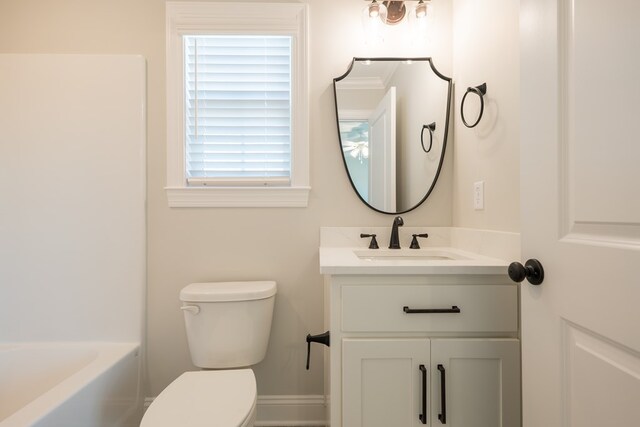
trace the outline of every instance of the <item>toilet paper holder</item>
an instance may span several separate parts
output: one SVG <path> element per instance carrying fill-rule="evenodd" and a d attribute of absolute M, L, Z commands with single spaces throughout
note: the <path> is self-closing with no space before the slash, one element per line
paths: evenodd
<path fill-rule="evenodd" d="M 325 332 L 317 335 L 311 335 L 309 334 L 306 336 L 307 348 L 306 371 L 310 369 L 310 350 L 312 342 L 319 343 L 323 344 L 330 347 L 330 331 Z"/>

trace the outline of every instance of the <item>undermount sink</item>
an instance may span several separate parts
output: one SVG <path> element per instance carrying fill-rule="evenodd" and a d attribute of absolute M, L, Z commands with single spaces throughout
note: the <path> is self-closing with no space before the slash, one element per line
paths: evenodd
<path fill-rule="evenodd" d="M 377 260 L 384 261 L 437 261 L 464 260 L 469 258 L 458 253 L 442 249 L 401 249 L 397 250 L 383 249 L 369 249 L 367 250 L 353 250 L 354 254 L 361 260 L 373 261 Z"/>

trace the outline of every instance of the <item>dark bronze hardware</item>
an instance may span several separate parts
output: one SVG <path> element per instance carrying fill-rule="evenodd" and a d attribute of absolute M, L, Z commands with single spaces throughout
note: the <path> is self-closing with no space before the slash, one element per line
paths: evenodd
<path fill-rule="evenodd" d="M 405 225 L 401 216 L 395 217 L 392 225 L 392 229 L 390 238 L 389 249 L 401 249 L 400 245 L 398 231 L 398 227 Z"/>
<path fill-rule="evenodd" d="M 544 279 L 544 270 L 541 263 L 536 259 L 528 259 L 524 266 L 518 262 L 511 263 L 508 268 L 508 274 L 511 279 L 516 282 L 522 282 L 525 278 L 533 285 L 540 285 Z"/>
<path fill-rule="evenodd" d="M 410 249 L 420 249 L 420 247 L 417 239 L 418 237 L 423 238 L 428 238 L 428 234 L 427 233 L 423 233 L 421 234 L 412 234 L 413 237 L 410 245 Z"/>
<path fill-rule="evenodd" d="M 437 368 L 440 373 L 441 385 L 441 413 L 438 414 L 438 418 L 442 424 L 446 424 L 446 389 L 445 370 L 444 366 L 438 363 Z"/>
<path fill-rule="evenodd" d="M 422 375 L 422 413 L 418 415 L 420 420 L 423 424 L 427 424 L 427 370 L 424 365 L 419 365 L 419 369 Z"/>
<path fill-rule="evenodd" d="M 421 142 L 422 148 L 425 153 L 429 153 L 431 151 L 433 142 L 433 132 L 434 132 L 436 128 L 436 124 L 437 123 L 433 122 L 431 123 L 423 126 L 421 133 Z M 424 132 L 426 128 L 429 132 L 430 137 L 429 144 L 429 148 L 427 149 L 425 148 L 424 141 Z"/>
<path fill-rule="evenodd" d="M 466 127 L 471 128 L 475 127 L 480 121 L 483 115 L 484 109 L 484 96 L 487 91 L 487 87 L 486 82 L 480 85 L 475 87 L 468 87 L 466 92 L 462 99 L 461 103 L 460 112 L 461 119 Z M 476 94 L 480 99 L 480 111 L 477 119 L 474 123 L 470 124 L 467 121 L 464 115 L 464 105 L 466 98 L 470 93 Z"/>
<path fill-rule="evenodd" d="M 404 313 L 410 314 L 427 313 L 461 313 L 461 309 L 457 306 L 453 306 L 449 309 L 412 309 L 407 306 L 404 306 L 403 309 Z"/>
<path fill-rule="evenodd" d="M 309 334 L 306 336 L 307 348 L 307 353 L 306 370 L 309 370 L 310 366 L 310 351 L 311 343 L 314 342 L 323 344 L 330 347 L 330 331 L 327 331 L 324 333 L 313 336 Z"/>
<path fill-rule="evenodd" d="M 362 238 L 371 238 L 369 249 L 379 249 L 379 247 L 376 238 L 376 234 L 367 234 L 361 233 L 360 236 Z"/>

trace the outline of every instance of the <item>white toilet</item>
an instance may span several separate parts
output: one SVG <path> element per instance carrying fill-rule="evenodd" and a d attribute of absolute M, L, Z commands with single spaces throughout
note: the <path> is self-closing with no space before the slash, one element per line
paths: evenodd
<path fill-rule="evenodd" d="M 254 372 L 248 367 L 261 361 L 264 357 L 268 346 L 277 283 L 270 281 L 256 282 L 197 283 L 186 286 L 180 293 L 191 357 L 194 364 L 202 369 L 217 369 L 184 373 L 163 390 L 146 411 L 140 427 L 250 427 L 254 425 L 257 393 Z"/>

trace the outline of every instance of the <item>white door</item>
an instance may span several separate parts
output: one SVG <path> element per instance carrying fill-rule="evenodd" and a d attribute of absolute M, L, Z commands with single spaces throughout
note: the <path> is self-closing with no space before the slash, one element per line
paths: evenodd
<path fill-rule="evenodd" d="M 396 87 L 391 87 L 368 119 L 369 125 L 369 204 L 380 210 L 388 212 L 396 212 Z"/>
<path fill-rule="evenodd" d="M 640 139 L 638 125 L 640 118 L 640 4 L 635 0 L 521 0 L 521 218 L 523 259 L 538 258 L 545 268 L 545 280 L 539 287 L 523 282 L 521 290 L 522 302 L 523 421 L 525 427 L 625 427 L 640 426 Z"/>
<path fill-rule="evenodd" d="M 422 386 L 427 384 L 434 373 L 425 371 L 429 368 L 429 339 L 343 339 L 343 389 L 342 408 L 343 416 L 342 427 L 388 427 L 392 426 L 413 427 L 423 427 L 428 424 L 428 411 L 423 423 L 418 417 L 423 414 L 423 405 L 428 406 L 426 400 L 430 397 L 422 392 Z"/>
<path fill-rule="evenodd" d="M 433 426 L 468 427 L 518 427 L 521 421 L 520 402 L 520 342 L 516 339 L 431 339 L 431 407 L 430 414 Z M 443 403 L 443 388 L 445 399 Z"/>

